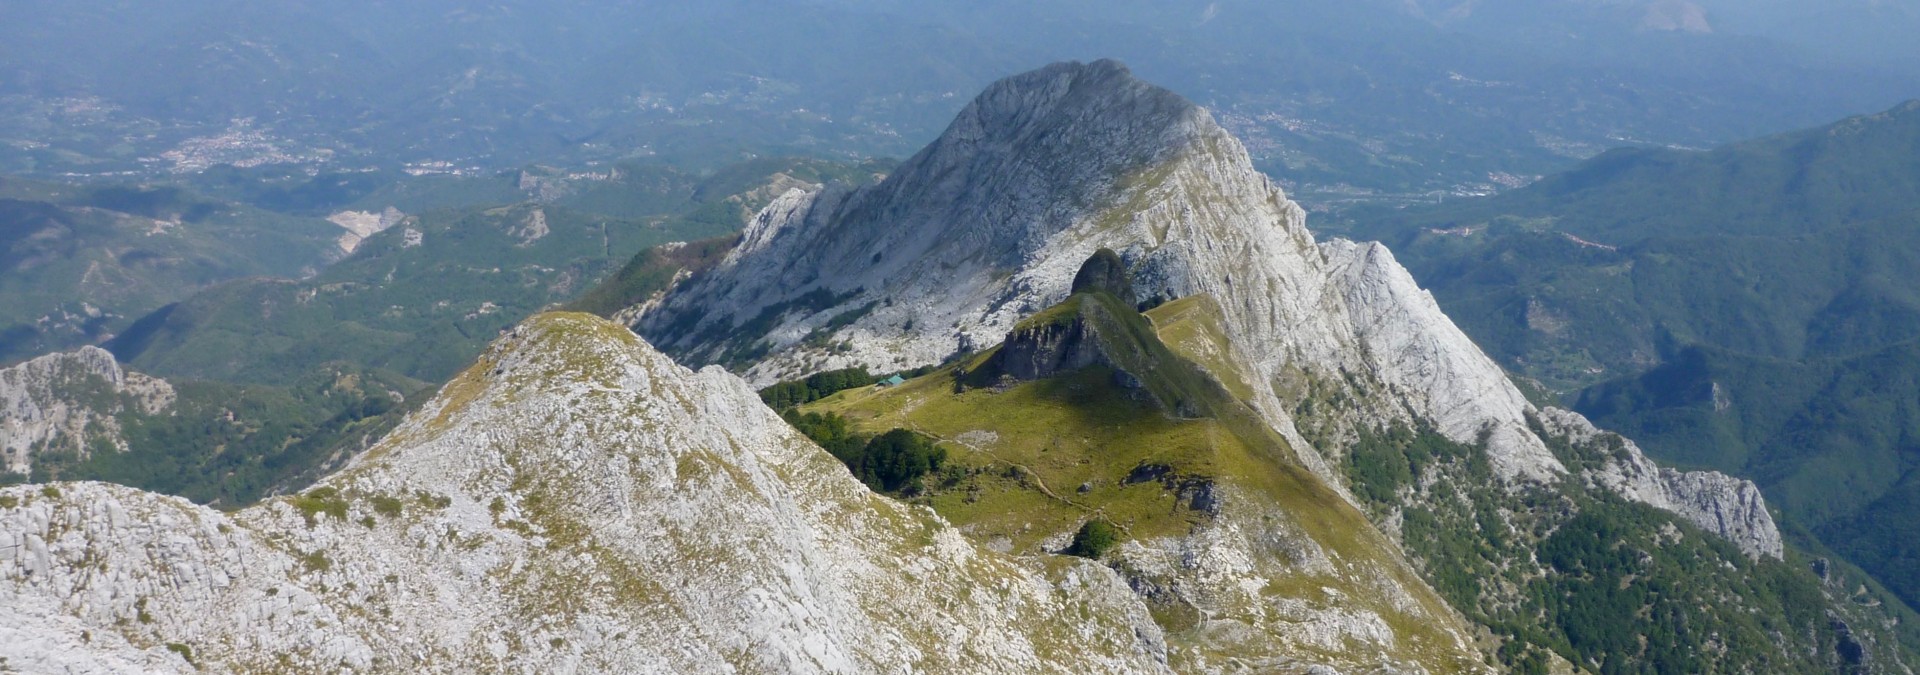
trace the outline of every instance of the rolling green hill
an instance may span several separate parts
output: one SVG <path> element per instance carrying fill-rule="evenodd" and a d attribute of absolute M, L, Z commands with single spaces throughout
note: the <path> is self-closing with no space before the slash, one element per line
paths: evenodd
<path fill-rule="evenodd" d="M 0 177 L 0 364 L 96 341 L 120 330 L 137 317 L 215 283 L 247 276 L 268 275 L 295 277 L 313 273 L 340 254 L 333 241 L 342 229 L 318 218 L 290 216 L 234 202 L 204 197 L 176 187 L 45 183 Z"/>
<path fill-rule="evenodd" d="M 369 237 L 346 259 L 307 280 L 247 279 L 221 285 L 143 317 L 108 344 L 111 351 L 135 368 L 161 376 L 279 384 L 297 379 L 323 362 L 342 361 L 391 370 L 428 382 L 440 382 L 470 361 L 500 331 L 540 309 L 580 297 L 652 245 L 722 236 L 736 231 L 751 214 L 787 188 L 802 183 L 868 180 L 878 165 L 850 165 L 804 159 L 773 159 L 750 162 L 704 177 L 667 169 L 630 169 L 610 179 L 551 180 L 542 188 L 538 181 L 560 172 L 535 173 L 518 181 L 549 199 L 501 206 L 474 206 L 425 212 Z M 415 184 L 397 182 L 357 201 L 371 208 Z"/>
<path fill-rule="evenodd" d="M 1856 356 L 1785 361 L 1706 347 L 1692 347 L 1644 374 L 1594 386 L 1579 393 L 1575 405 L 1595 420 L 1636 438 L 1655 440 L 1669 460 L 1688 465 L 1734 468 L 1765 485 L 1769 499 L 1827 548 L 1877 574 L 1883 583 L 1913 604 L 1920 595 L 1920 531 L 1913 527 L 1920 517 L 1920 400 L 1920 340 L 1912 340 Z"/>
<path fill-rule="evenodd" d="M 440 381 L 457 370 L 502 329 L 544 306 L 570 298 L 646 246 L 687 235 L 709 235 L 715 232 L 669 232 L 638 222 L 596 217 L 549 206 L 527 205 L 443 211 L 418 216 L 366 240 L 353 257 L 308 280 L 248 279 L 217 286 L 141 319 L 108 345 L 124 363 L 160 376 L 281 384 L 322 363 L 339 359 L 392 369 L 426 381 Z"/>

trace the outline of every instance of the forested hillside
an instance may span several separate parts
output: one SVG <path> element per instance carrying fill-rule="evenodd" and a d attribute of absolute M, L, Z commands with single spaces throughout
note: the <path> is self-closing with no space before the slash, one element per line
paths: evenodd
<path fill-rule="evenodd" d="M 1735 144 L 1709 151 L 1617 150 L 1502 196 L 1430 207 L 1350 213 L 1339 230 L 1389 242 L 1458 324 L 1508 367 L 1670 462 L 1729 471 L 1758 481 L 1791 525 L 1872 572 L 1911 603 L 1920 602 L 1920 557 L 1908 524 L 1920 517 L 1920 492 L 1913 489 L 1920 460 L 1920 378 L 1920 291 L 1913 278 L 1920 265 L 1920 101 L 1811 130 Z"/>

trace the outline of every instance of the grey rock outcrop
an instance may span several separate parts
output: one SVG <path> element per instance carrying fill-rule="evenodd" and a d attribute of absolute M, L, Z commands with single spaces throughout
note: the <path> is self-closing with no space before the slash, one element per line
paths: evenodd
<path fill-rule="evenodd" d="M 1127 303 L 1133 303 L 1135 299 L 1128 271 L 1123 260 L 1111 249 L 1102 248 L 1098 250 L 1083 263 L 1073 280 L 1070 292 L 1075 293 L 1098 291 L 1106 292 Z"/>
<path fill-rule="evenodd" d="M 1127 357 L 1109 352 L 1117 349 L 1136 355 L 1145 349 L 1138 336 L 1129 334 L 1126 325 L 1144 326 L 1146 320 L 1104 290 L 1082 290 L 1067 301 L 1015 327 L 1006 337 L 989 362 L 981 367 L 991 375 L 1005 375 L 1021 381 L 1037 380 L 1099 364 L 1116 368 L 1125 381 L 1139 381 L 1125 372 Z"/>
<path fill-rule="evenodd" d="M 348 671 L 463 672 L 1167 672 L 1165 644 L 1145 608 L 1112 570 L 1073 558 L 1035 566 L 977 547 L 929 511 L 875 495 L 767 408 L 742 381 L 718 369 L 687 371 L 616 325 L 584 315 L 541 315 L 511 333 L 375 448 L 313 490 L 229 514 L 129 488 L 87 483 L 0 488 L 0 661 L 30 672 Z"/>
<path fill-rule="evenodd" d="M 394 207 L 389 206 L 380 212 L 364 211 L 344 211 L 336 212 L 328 216 L 327 220 L 345 230 L 336 241 L 341 255 L 350 255 L 368 238 L 404 222 L 408 216 Z"/>
<path fill-rule="evenodd" d="M 84 457 L 98 441 L 120 451 L 127 451 L 118 416 L 131 412 L 157 414 L 169 408 L 175 400 L 175 390 L 166 381 L 123 369 L 109 352 L 95 347 L 39 357 L 0 371 L 0 463 L 0 470 L 24 474 L 31 470 L 33 454 L 49 451 L 68 451 Z"/>

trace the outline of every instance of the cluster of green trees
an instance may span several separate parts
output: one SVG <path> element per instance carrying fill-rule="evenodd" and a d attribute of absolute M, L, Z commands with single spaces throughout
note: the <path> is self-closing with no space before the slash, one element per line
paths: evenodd
<path fill-rule="evenodd" d="M 847 466 L 856 477 L 875 491 L 908 495 L 916 494 L 924 488 L 922 477 L 940 471 L 946 464 L 947 452 L 930 437 L 907 429 L 896 428 L 876 436 L 866 437 L 853 432 L 845 418 L 835 414 L 805 413 L 789 409 L 782 416 L 793 426 L 821 446 Z"/>
<path fill-rule="evenodd" d="M 855 473 L 863 482 L 887 492 L 915 492 L 920 488 L 919 481 L 920 477 L 939 471 L 946 463 L 946 450 L 937 445 L 932 438 L 910 430 L 896 428 L 875 437 L 863 447 Z"/>
<path fill-rule="evenodd" d="M 1115 526 L 1103 519 L 1095 518 L 1086 522 L 1076 533 L 1066 553 L 1091 559 L 1099 559 L 1120 541 L 1119 532 Z"/>
<path fill-rule="evenodd" d="M 802 379 L 778 383 L 762 389 L 759 393 L 765 403 L 776 410 L 784 410 L 822 399 L 840 391 L 871 385 L 879 381 L 864 368 L 857 367 L 819 373 Z"/>
<path fill-rule="evenodd" d="M 1471 461 L 1477 457 L 1484 462 L 1484 455 L 1476 455 L 1471 448 L 1454 442 L 1425 426 L 1415 430 L 1397 426 L 1383 431 L 1364 430 L 1350 450 L 1347 459 L 1347 467 L 1354 491 L 1367 502 L 1383 505 L 1395 502 L 1402 488 L 1417 485 L 1418 481 L 1435 462 L 1459 460 Z"/>
<path fill-rule="evenodd" d="M 805 413 L 788 408 L 781 416 L 792 426 L 834 456 L 846 462 L 848 457 L 857 457 L 868 440 L 864 437 L 857 435 L 853 432 L 847 419 L 837 414 Z"/>

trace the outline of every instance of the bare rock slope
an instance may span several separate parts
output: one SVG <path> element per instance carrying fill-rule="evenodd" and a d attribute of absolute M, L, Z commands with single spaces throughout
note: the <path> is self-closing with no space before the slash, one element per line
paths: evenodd
<path fill-rule="evenodd" d="M 1164 672 L 1166 648 L 1147 610 L 1110 569 L 1068 557 L 1022 562 L 978 548 L 933 514 L 868 492 L 835 460 L 780 421 L 742 381 L 718 369 L 686 371 L 619 326 L 583 314 L 536 316 L 509 335 L 373 450 L 308 492 L 225 514 L 170 497 L 102 484 L 74 483 L 0 488 L 0 666 L 30 672 L 272 671 L 277 672 Z"/>

